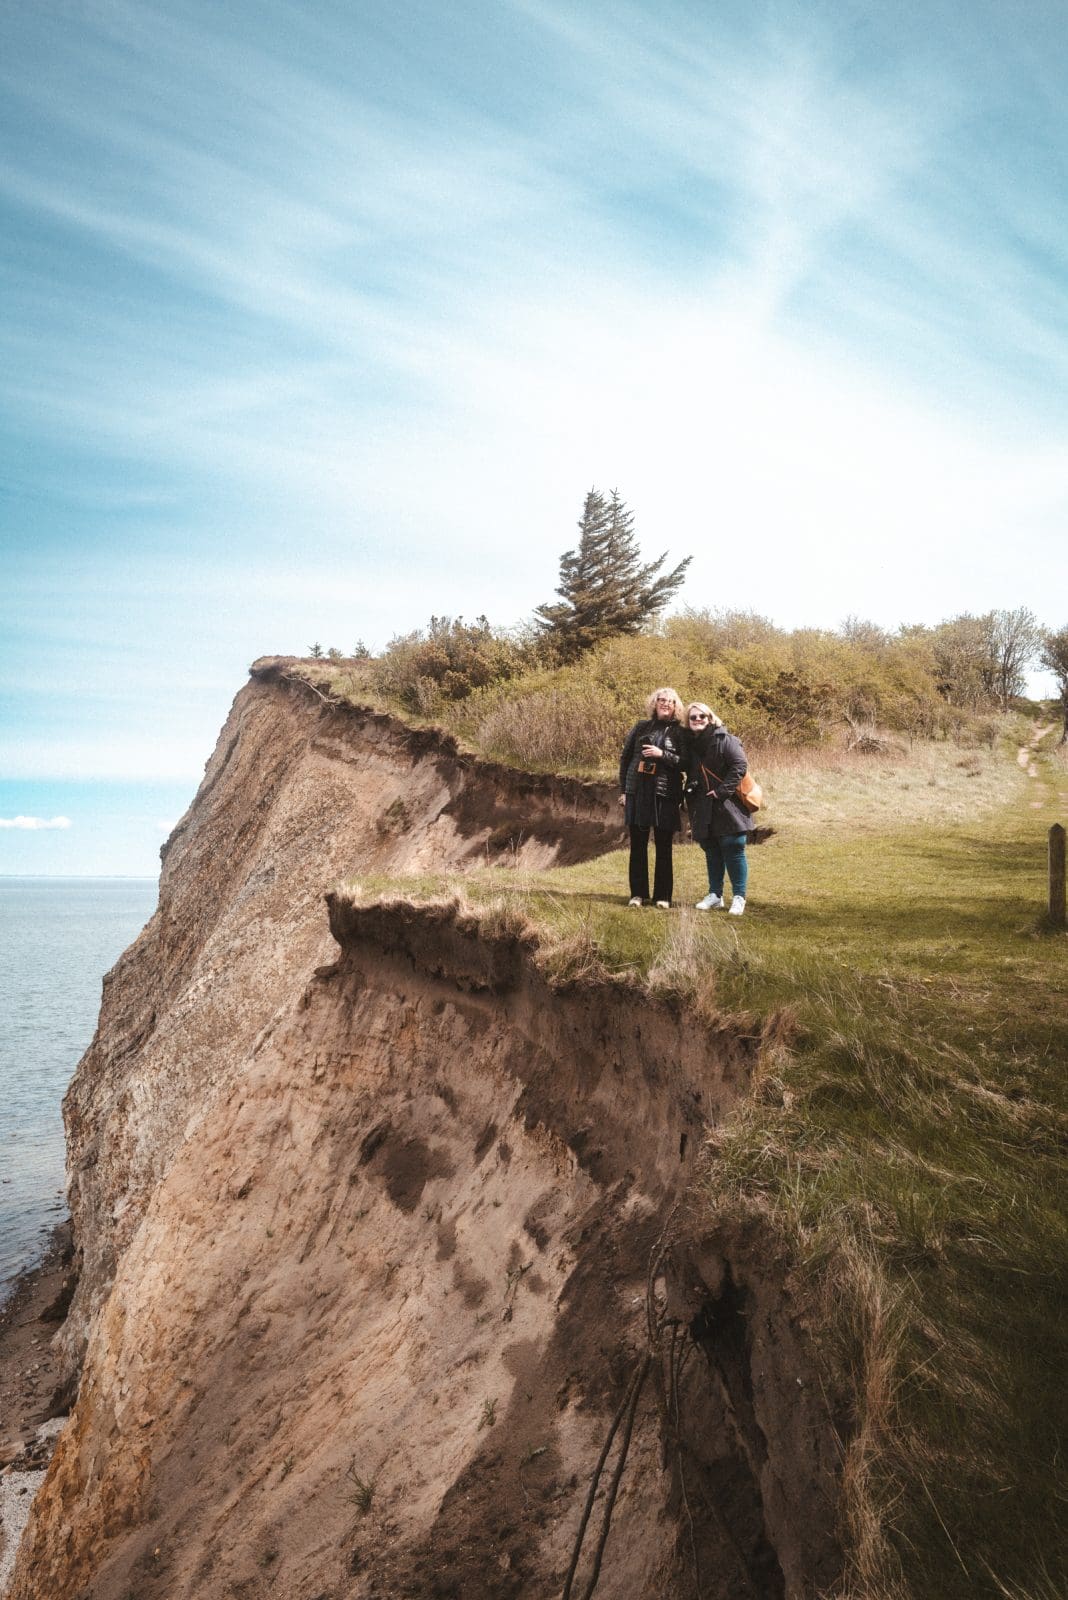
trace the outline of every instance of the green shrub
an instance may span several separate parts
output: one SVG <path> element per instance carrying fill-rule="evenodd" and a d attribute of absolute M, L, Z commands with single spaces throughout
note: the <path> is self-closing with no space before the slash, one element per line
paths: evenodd
<path fill-rule="evenodd" d="M 428 627 L 395 637 L 380 658 L 346 664 L 354 686 L 333 684 L 337 693 L 372 693 L 411 715 L 438 720 L 488 754 L 520 764 L 611 774 L 625 732 L 643 713 L 649 691 L 665 684 L 709 704 L 746 744 L 759 748 L 816 746 L 867 729 L 875 749 L 887 734 L 979 745 L 997 737 L 996 698 L 965 693 L 958 673 L 952 698 L 946 694 L 945 645 L 971 640 L 962 618 L 936 629 L 903 627 L 893 634 L 851 617 L 837 630 L 809 628 L 787 632 L 755 612 L 688 610 L 643 633 L 612 636 L 567 662 L 537 627 L 494 630 L 486 619 L 431 617 Z"/>
<path fill-rule="evenodd" d="M 493 629 L 483 615 L 470 625 L 461 618 L 436 617 L 431 617 L 428 629 L 394 637 L 372 669 L 377 688 L 409 710 L 424 717 L 438 714 L 445 703 L 462 700 L 478 688 L 515 676 L 529 662 L 529 653 L 507 633 Z"/>
<path fill-rule="evenodd" d="M 765 648 L 789 637 L 769 619 L 753 611 L 696 609 L 687 608 L 663 622 L 664 636 L 689 652 L 698 654 L 708 661 L 714 661 L 727 650 L 745 649 L 756 646 Z"/>

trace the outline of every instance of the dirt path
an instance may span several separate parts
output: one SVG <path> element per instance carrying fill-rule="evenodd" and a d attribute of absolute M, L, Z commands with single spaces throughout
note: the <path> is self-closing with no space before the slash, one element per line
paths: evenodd
<path fill-rule="evenodd" d="M 1035 757 L 1038 747 L 1047 734 L 1054 728 L 1055 724 L 1051 723 L 1037 727 L 1027 744 L 1020 747 L 1017 752 L 1017 764 L 1033 781 L 1039 778 L 1039 772 Z M 1031 809 L 1040 809 L 1044 802 L 1040 799 L 1033 799 L 1029 802 Z"/>

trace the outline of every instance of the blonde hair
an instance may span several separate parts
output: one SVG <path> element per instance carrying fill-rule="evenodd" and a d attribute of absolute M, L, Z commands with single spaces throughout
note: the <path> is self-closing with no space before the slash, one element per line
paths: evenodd
<path fill-rule="evenodd" d="M 693 701 L 686 708 L 687 722 L 691 712 L 696 711 L 707 714 L 710 726 L 721 727 L 725 724 L 708 705 L 702 702 Z"/>
<path fill-rule="evenodd" d="M 684 708 L 680 696 L 673 688 L 665 686 L 655 690 L 648 696 L 645 707 L 647 717 L 656 717 L 657 700 L 662 696 L 672 698 L 674 705 L 672 720 L 679 721 Z"/>

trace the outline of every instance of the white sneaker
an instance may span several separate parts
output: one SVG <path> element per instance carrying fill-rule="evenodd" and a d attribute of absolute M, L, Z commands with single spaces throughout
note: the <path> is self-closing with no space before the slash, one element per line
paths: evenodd
<path fill-rule="evenodd" d="M 631 897 L 628 902 L 628 907 L 635 908 L 641 908 L 643 904 L 641 897 Z"/>
<path fill-rule="evenodd" d="M 739 916 L 744 913 L 746 902 L 745 897 L 735 896 L 732 901 L 727 914 Z"/>
<path fill-rule="evenodd" d="M 717 895 L 710 892 L 703 899 L 696 903 L 695 909 L 702 911 L 707 911 L 722 908 L 724 903 L 721 895 Z"/>
<path fill-rule="evenodd" d="M 656 909 L 670 909 L 670 902 L 668 901 L 659 900 L 655 902 Z"/>

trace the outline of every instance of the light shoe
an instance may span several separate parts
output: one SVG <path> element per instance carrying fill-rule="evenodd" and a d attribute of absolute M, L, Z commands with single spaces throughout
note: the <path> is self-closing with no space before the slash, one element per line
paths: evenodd
<path fill-rule="evenodd" d="M 724 903 L 721 895 L 710 893 L 697 903 L 695 907 L 698 911 L 706 911 L 722 908 Z"/>
<path fill-rule="evenodd" d="M 670 902 L 668 901 L 659 900 L 655 902 L 655 908 L 665 910 L 670 909 Z"/>
<path fill-rule="evenodd" d="M 738 916 L 744 914 L 746 902 L 745 897 L 735 896 L 732 901 L 727 914 Z"/>
<path fill-rule="evenodd" d="M 643 905 L 643 900 L 639 897 L 631 897 L 628 902 L 628 907 L 633 908 L 641 908 Z"/>

